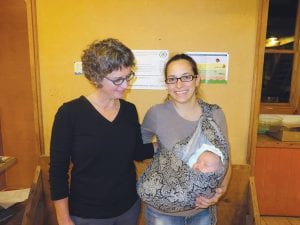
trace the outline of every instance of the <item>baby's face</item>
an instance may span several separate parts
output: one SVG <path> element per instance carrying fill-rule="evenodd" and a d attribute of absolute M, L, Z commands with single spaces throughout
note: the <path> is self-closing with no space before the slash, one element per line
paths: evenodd
<path fill-rule="evenodd" d="M 198 158 L 196 162 L 192 167 L 194 170 L 203 172 L 204 173 L 213 172 L 217 171 L 220 167 L 221 165 L 221 161 L 219 156 L 211 152 L 207 151 L 205 152 L 203 152 Z"/>

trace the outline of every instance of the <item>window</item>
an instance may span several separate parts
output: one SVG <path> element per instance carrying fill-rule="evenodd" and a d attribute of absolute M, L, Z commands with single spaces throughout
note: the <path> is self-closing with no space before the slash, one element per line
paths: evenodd
<path fill-rule="evenodd" d="M 299 109 L 300 101 L 299 92 L 300 86 L 299 49 L 300 9 L 299 5 L 300 0 L 268 0 L 263 2 L 268 6 L 262 7 L 268 11 L 266 21 L 262 21 L 262 23 L 266 23 L 266 28 L 265 39 L 263 68 L 261 96 L 261 113 L 282 113 L 289 114 L 300 113 Z"/>

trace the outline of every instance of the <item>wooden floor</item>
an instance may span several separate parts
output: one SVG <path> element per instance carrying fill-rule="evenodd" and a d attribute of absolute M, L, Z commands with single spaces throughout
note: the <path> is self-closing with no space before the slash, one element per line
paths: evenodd
<path fill-rule="evenodd" d="M 261 225 L 300 225 L 300 217 L 279 217 L 265 216 L 261 216 Z"/>

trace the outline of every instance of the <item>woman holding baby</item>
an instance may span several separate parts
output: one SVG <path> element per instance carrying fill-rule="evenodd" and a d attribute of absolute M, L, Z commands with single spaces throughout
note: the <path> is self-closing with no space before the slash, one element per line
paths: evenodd
<path fill-rule="evenodd" d="M 197 89 L 200 83 L 201 78 L 198 74 L 196 62 L 189 56 L 185 54 L 178 54 L 169 59 L 165 67 L 165 81 L 168 93 L 168 99 L 162 104 L 158 104 L 150 108 L 146 114 L 142 126 L 142 134 L 144 143 L 148 143 L 157 138 L 159 145 L 167 149 L 172 149 L 184 158 L 188 158 L 188 153 L 180 151 L 187 148 L 183 142 L 183 148 L 177 146 L 179 141 L 185 139 L 190 141 L 189 137 L 193 137 L 195 132 L 199 127 L 203 126 L 199 123 L 200 119 L 209 114 L 210 119 L 206 121 L 212 121 L 214 125 L 223 138 L 222 143 L 226 142 L 226 146 L 228 146 L 227 137 L 227 127 L 225 117 L 223 111 L 219 106 L 206 103 L 197 96 Z M 229 148 L 226 148 L 227 154 L 227 162 L 223 178 L 214 193 L 212 197 L 198 196 L 193 209 L 180 212 L 167 212 L 146 203 L 146 207 L 145 216 L 147 225 L 157 225 L 161 224 L 168 225 L 216 225 L 216 207 L 215 205 L 226 191 L 231 173 Z M 214 146 L 214 138 L 210 137 L 210 133 L 200 129 L 196 135 L 203 137 L 203 143 L 207 144 L 214 149 L 218 149 L 218 146 Z M 215 152 L 208 149 L 209 152 Z"/>

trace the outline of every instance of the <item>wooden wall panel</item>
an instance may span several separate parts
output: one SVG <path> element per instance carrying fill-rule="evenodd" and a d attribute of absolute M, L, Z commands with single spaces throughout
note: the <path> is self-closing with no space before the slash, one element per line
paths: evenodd
<path fill-rule="evenodd" d="M 250 171 L 250 167 L 247 163 L 247 165 L 232 165 L 232 174 L 228 189 L 226 193 L 219 202 L 217 206 L 218 210 L 218 225 L 241 225 L 246 224 L 247 206 L 248 202 L 247 198 L 249 189 L 248 190 Z"/>
<path fill-rule="evenodd" d="M 32 83 L 30 72 L 29 47 L 28 40 L 26 6 L 26 1 L 12 0 L 10 1 L 1 1 L 0 6 L 0 41 L 1 45 L 0 58 L 0 104 L 2 120 L 2 130 L 3 150 L 5 155 L 15 156 L 17 159 L 17 164 L 15 165 L 6 172 L 6 181 L 8 186 L 12 187 L 29 187 L 33 179 L 34 171 L 40 154 L 36 142 L 37 142 L 35 129 L 33 108 L 34 106 L 33 100 Z"/>
<path fill-rule="evenodd" d="M 284 148 L 258 147 L 256 155 L 256 165 L 255 169 L 256 185 L 258 196 L 258 201 L 261 215 L 293 216 L 300 216 L 300 195 L 299 191 L 300 185 L 300 148 Z"/>

